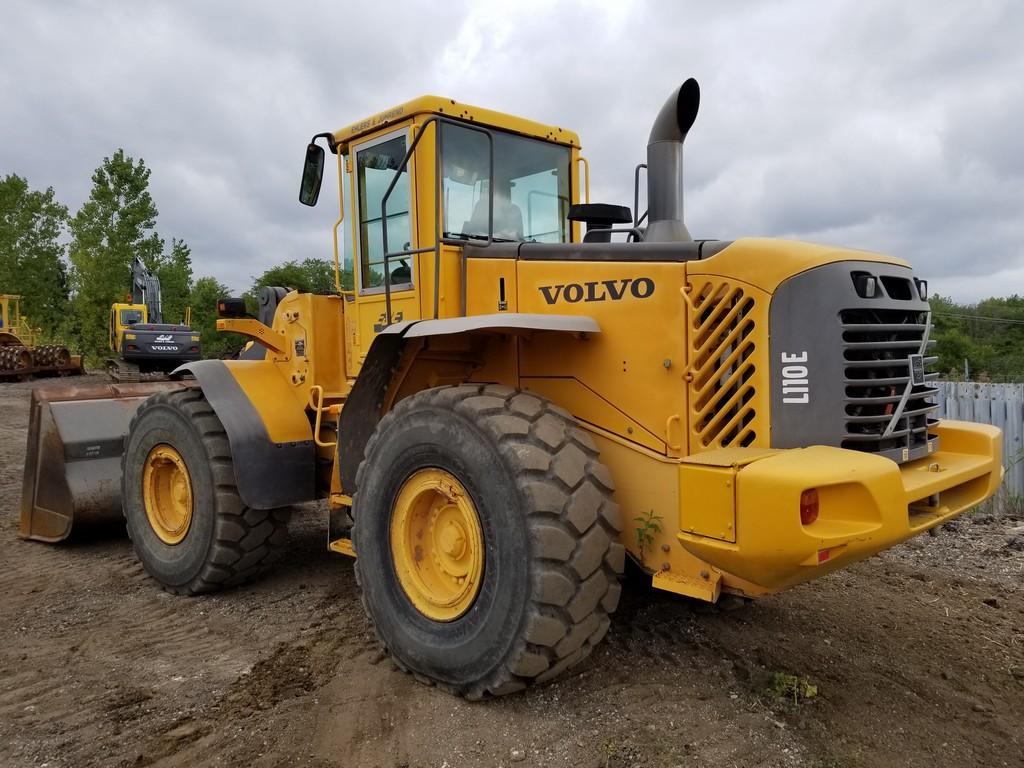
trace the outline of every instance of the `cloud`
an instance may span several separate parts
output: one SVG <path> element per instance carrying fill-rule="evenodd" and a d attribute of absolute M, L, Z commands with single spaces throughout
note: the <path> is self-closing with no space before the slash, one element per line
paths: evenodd
<path fill-rule="evenodd" d="M 20 173 L 35 187 L 51 186 L 74 211 L 88 195 L 92 170 L 119 146 L 148 163 L 163 237 L 179 236 L 191 245 L 197 274 L 212 274 L 238 291 L 248 286 L 251 277 L 283 259 L 330 256 L 330 227 L 337 213 L 328 194 L 313 211 L 296 203 L 304 144 L 314 132 L 336 128 L 423 93 L 436 93 L 577 130 L 593 166 L 592 198 L 632 205 L 633 167 L 643 159 L 650 121 L 672 89 L 689 74 L 702 81 L 702 110 L 686 144 L 687 223 L 696 236 L 730 238 L 751 234 L 819 240 L 894 253 L 960 300 L 1022 292 L 1020 244 L 1024 239 L 1024 155 L 1018 147 L 1019 126 L 1024 124 L 1024 53 L 1017 37 L 1024 24 L 1024 6 L 1007 0 L 959 6 L 920 2 L 780 2 L 760 4 L 484 2 L 356 4 L 330 2 L 164 3 L 67 2 L 46 4 L 18 0 L 5 5 L 0 82 L 6 100 L 0 115 L 0 173 Z"/>

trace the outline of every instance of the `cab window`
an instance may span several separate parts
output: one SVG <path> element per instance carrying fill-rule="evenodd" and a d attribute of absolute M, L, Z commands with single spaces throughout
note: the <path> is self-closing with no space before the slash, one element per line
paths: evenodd
<path fill-rule="evenodd" d="M 446 237 L 470 240 L 487 239 L 489 223 L 488 206 L 490 185 L 494 187 L 493 214 L 493 236 L 495 240 L 557 243 L 568 242 L 570 230 L 568 219 L 570 199 L 571 155 L 568 147 L 492 129 L 494 158 L 494 179 L 490 178 L 488 138 L 483 133 L 446 122 L 443 126 L 443 191 L 444 233 Z"/>
<path fill-rule="evenodd" d="M 131 309 L 124 309 L 120 311 L 120 324 L 124 326 L 131 325 L 143 322 L 143 314 L 141 310 Z"/>
<path fill-rule="evenodd" d="M 356 150 L 355 170 L 358 202 L 358 227 L 360 266 L 360 293 L 379 292 L 384 290 L 384 256 L 381 202 L 406 153 L 406 140 L 404 132 L 399 135 L 386 136 Z M 387 215 L 388 251 L 395 252 L 411 248 L 410 181 L 407 167 L 401 174 L 388 200 Z M 412 265 L 414 258 L 407 256 L 389 259 L 390 281 L 392 289 L 407 289 L 413 286 Z"/>

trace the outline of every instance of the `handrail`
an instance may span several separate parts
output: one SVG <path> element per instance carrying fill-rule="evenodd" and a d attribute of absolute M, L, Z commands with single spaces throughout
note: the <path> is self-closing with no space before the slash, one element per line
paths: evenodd
<path fill-rule="evenodd" d="M 318 385 L 313 385 L 310 387 L 308 407 L 315 412 L 315 421 L 313 429 L 313 436 L 315 444 L 320 447 L 327 448 L 332 448 L 338 445 L 336 441 L 332 442 L 322 441 L 320 438 L 320 433 L 322 426 L 322 414 L 326 411 L 332 414 L 340 413 L 341 406 L 337 404 L 325 407 L 323 406 L 324 396 L 324 391 L 322 386 Z"/>
<path fill-rule="evenodd" d="M 421 125 L 385 193 L 381 202 L 382 247 L 384 252 L 384 263 L 386 325 L 391 325 L 391 289 L 389 259 L 435 251 L 434 296 L 434 320 L 439 318 L 440 267 L 441 246 L 443 242 L 456 243 L 460 241 L 443 241 L 440 224 L 441 210 L 441 188 L 443 184 L 442 152 L 443 136 L 440 125 L 449 124 L 482 133 L 487 137 L 489 150 L 488 213 L 488 233 L 486 242 L 480 247 L 485 247 L 493 244 L 494 167 L 493 133 L 488 129 L 433 114 Z M 406 169 L 410 160 L 427 128 L 430 124 L 435 124 L 435 175 L 434 198 L 434 246 L 389 252 L 387 238 L 387 202 L 397 183 L 400 176 Z"/>
<path fill-rule="evenodd" d="M 334 265 L 334 270 L 336 289 L 339 294 L 344 296 L 349 295 L 354 295 L 354 291 L 347 291 L 342 288 L 341 281 L 341 274 L 338 235 L 338 231 L 344 220 L 344 193 L 342 155 L 339 151 L 337 155 L 338 170 L 339 204 L 339 215 L 334 224 L 333 229 Z"/>
<path fill-rule="evenodd" d="M 590 171 L 588 158 L 581 155 L 577 155 L 577 164 L 582 163 L 584 168 L 584 197 L 585 203 L 590 204 Z"/>
<path fill-rule="evenodd" d="M 636 166 L 634 174 L 634 206 L 633 211 L 634 218 L 633 227 L 637 229 L 647 215 L 647 211 L 641 217 L 639 210 L 639 182 L 640 170 L 649 168 L 646 163 L 641 163 Z"/>

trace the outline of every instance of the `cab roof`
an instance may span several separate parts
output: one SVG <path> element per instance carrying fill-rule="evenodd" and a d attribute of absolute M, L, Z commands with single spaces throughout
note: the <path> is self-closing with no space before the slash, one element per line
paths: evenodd
<path fill-rule="evenodd" d="M 578 148 L 580 144 L 578 134 L 560 127 L 543 124 L 520 117 L 460 103 L 453 99 L 431 95 L 425 95 L 373 115 L 335 131 L 333 136 L 339 150 L 344 152 L 350 142 L 388 125 L 398 123 L 411 117 L 434 114 L 504 130 L 539 139 Z"/>

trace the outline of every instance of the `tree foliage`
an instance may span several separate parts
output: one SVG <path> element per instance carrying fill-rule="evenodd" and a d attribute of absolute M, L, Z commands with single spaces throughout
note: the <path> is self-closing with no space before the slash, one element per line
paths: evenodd
<path fill-rule="evenodd" d="M 157 263 L 148 266 L 160 280 L 164 322 L 173 323 L 182 322 L 185 314 L 185 308 L 191 303 L 190 295 L 193 289 L 193 277 L 190 248 L 184 241 L 172 238 L 171 253 L 161 256 Z"/>
<path fill-rule="evenodd" d="M 307 258 L 301 261 L 291 261 L 272 267 L 253 279 L 252 287 L 244 294 L 248 311 L 255 316 L 258 306 L 257 299 L 260 288 L 268 286 L 278 286 L 316 294 L 325 294 L 334 293 L 336 289 L 333 262 L 325 259 Z M 347 284 L 351 287 L 351 273 L 347 272 L 342 274 L 342 285 L 346 286 L 346 274 L 349 279 Z"/>
<path fill-rule="evenodd" d="M 103 356 L 108 344 L 108 318 L 111 304 L 130 297 L 132 260 L 136 256 L 161 279 L 165 322 L 180 322 L 192 287 L 191 251 L 182 240 L 173 239 L 170 253 L 164 254 L 164 241 L 156 231 L 157 208 L 149 191 L 150 170 L 141 158 L 137 161 L 119 149 L 110 157 L 106 157 L 92 176 L 93 186 L 88 199 L 70 222 L 72 241 L 70 249 L 73 335 L 77 338 L 80 349 L 92 359 Z"/>
<path fill-rule="evenodd" d="M 64 260 L 65 248 L 61 241 L 68 219 L 68 209 L 56 201 L 52 187 L 42 191 L 31 190 L 25 178 L 11 174 L 0 180 L 0 293 L 18 294 L 23 297 L 21 309 L 32 325 L 41 327 L 46 337 L 53 337 L 67 316 L 68 278 Z"/>
<path fill-rule="evenodd" d="M 1024 382 L 1024 297 L 1016 295 L 1004 298 L 989 298 L 974 304 L 960 304 L 946 297 L 936 295 L 930 299 L 934 323 L 933 338 L 937 340 L 938 369 L 944 377 L 963 379 L 965 375 L 965 361 L 971 380 L 984 379 L 1002 382 Z"/>
<path fill-rule="evenodd" d="M 235 334 L 220 333 L 216 329 L 216 321 L 217 317 L 216 306 L 218 299 L 229 295 L 229 288 L 212 277 L 199 277 L 194 284 L 189 298 L 192 309 L 192 328 L 201 334 L 201 345 L 204 357 L 215 358 L 236 351 L 243 345 L 245 340 Z"/>
<path fill-rule="evenodd" d="M 309 258 L 300 261 L 288 261 L 273 267 L 253 279 L 252 293 L 258 293 L 259 288 L 266 286 L 281 286 L 318 294 L 334 293 L 335 286 L 333 263 L 325 259 Z"/>

